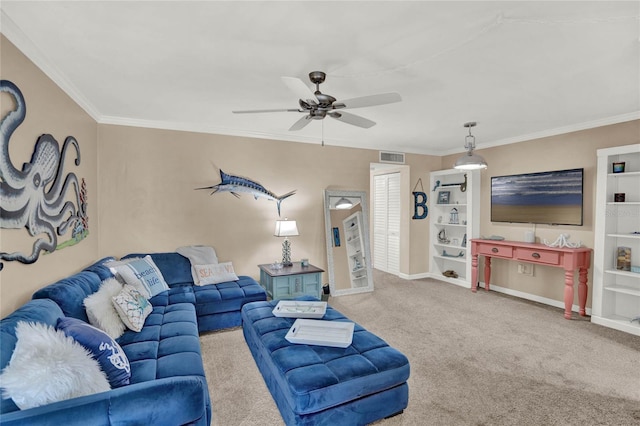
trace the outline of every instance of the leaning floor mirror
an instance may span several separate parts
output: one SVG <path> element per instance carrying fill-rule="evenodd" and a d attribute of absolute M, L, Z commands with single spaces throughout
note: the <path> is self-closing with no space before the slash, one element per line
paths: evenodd
<path fill-rule="evenodd" d="M 370 250 L 368 202 L 365 191 L 343 191 L 326 189 L 324 193 L 324 209 L 327 257 L 330 291 L 332 296 L 337 296 L 349 294 L 374 291 Z"/>

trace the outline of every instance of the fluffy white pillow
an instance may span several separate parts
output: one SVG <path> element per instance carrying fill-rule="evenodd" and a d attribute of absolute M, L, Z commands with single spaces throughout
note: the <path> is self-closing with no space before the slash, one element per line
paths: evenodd
<path fill-rule="evenodd" d="M 113 304 L 121 319 L 128 328 L 136 332 L 140 332 L 148 315 L 152 312 L 152 306 L 144 296 L 133 287 L 127 284 L 123 286 L 122 290 L 119 294 L 112 298 Z"/>
<path fill-rule="evenodd" d="M 216 253 L 213 247 L 200 245 L 193 245 L 191 246 L 185 246 L 177 248 L 176 251 L 179 254 L 189 259 L 192 265 L 196 265 L 217 264 L 218 260 Z"/>
<path fill-rule="evenodd" d="M 119 281 L 114 278 L 110 278 L 103 281 L 98 291 L 84 299 L 84 304 L 87 316 L 91 325 L 100 329 L 107 333 L 111 338 L 116 339 L 122 335 L 127 328 L 121 319 L 112 302 L 112 298 L 121 292 L 123 286 Z"/>
<path fill-rule="evenodd" d="M 148 255 L 141 259 L 139 258 L 128 260 L 124 263 L 120 262 L 116 262 L 107 264 L 114 274 L 118 276 L 123 283 L 130 285 L 137 289 L 144 297 L 149 298 L 169 289 L 169 288 L 161 272 L 151 257 Z"/>
<path fill-rule="evenodd" d="M 9 363 L 0 376 L 0 383 L 3 389 L 3 397 L 12 399 L 20 409 L 27 409 L 63 400 L 110 390 L 108 379 L 86 349 L 62 332 L 44 324 L 36 323 L 19 322 L 16 327 L 17 343 Z"/>
<path fill-rule="evenodd" d="M 234 271 L 232 262 L 226 262 L 224 263 L 201 265 L 194 265 L 192 268 L 192 274 L 195 284 L 200 286 L 238 280 L 238 278 Z"/>

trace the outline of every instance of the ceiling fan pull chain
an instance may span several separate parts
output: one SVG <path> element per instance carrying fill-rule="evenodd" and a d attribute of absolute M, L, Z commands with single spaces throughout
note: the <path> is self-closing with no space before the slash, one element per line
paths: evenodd
<path fill-rule="evenodd" d="M 322 142 L 321 146 L 324 147 L 324 119 L 321 123 L 321 142 Z"/>

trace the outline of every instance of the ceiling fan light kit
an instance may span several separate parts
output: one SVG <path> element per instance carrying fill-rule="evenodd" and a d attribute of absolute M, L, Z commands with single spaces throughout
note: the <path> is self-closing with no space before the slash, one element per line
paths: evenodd
<path fill-rule="evenodd" d="M 473 152 L 475 148 L 475 137 L 471 133 L 471 128 L 476 126 L 477 122 L 466 122 L 464 127 L 469 129 L 469 134 L 465 138 L 465 149 L 467 150 L 466 154 L 459 158 L 454 165 L 454 169 L 465 170 L 472 170 L 487 169 L 487 163 L 483 157 Z"/>
<path fill-rule="evenodd" d="M 354 98 L 340 102 L 334 97 L 320 91 L 320 84 L 326 80 L 326 73 L 319 71 L 311 71 L 308 78 L 315 86 L 315 92 L 311 91 L 309 87 L 300 79 L 289 77 L 282 77 L 284 83 L 299 96 L 299 109 L 276 109 L 231 111 L 235 113 L 294 112 L 306 113 L 305 115 L 295 122 L 288 130 L 293 131 L 301 130 L 313 120 L 322 120 L 328 116 L 344 123 L 363 128 L 369 128 L 375 125 L 374 121 L 365 118 L 342 110 L 350 108 L 359 108 L 387 104 L 402 101 L 401 96 L 397 93 L 385 93 Z"/>

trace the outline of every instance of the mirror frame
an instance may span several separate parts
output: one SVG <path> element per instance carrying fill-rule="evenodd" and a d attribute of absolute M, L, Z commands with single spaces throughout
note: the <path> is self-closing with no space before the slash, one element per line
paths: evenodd
<path fill-rule="evenodd" d="M 370 244 L 369 211 L 369 207 L 367 195 L 365 191 L 358 191 L 336 190 L 324 189 L 324 206 L 325 228 L 327 259 L 329 282 L 331 296 L 337 296 L 367 292 L 374 291 L 372 271 L 372 262 Z M 364 255 L 367 260 L 366 265 L 368 281 L 368 285 L 364 287 L 341 289 L 336 289 L 335 283 L 333 250 L 333 237 L 330 216 L 330 199 L 333 197 L 342 197 L 353 198 L 357 197 L 361 198 L 363 230 L 364 244 Z"/>

